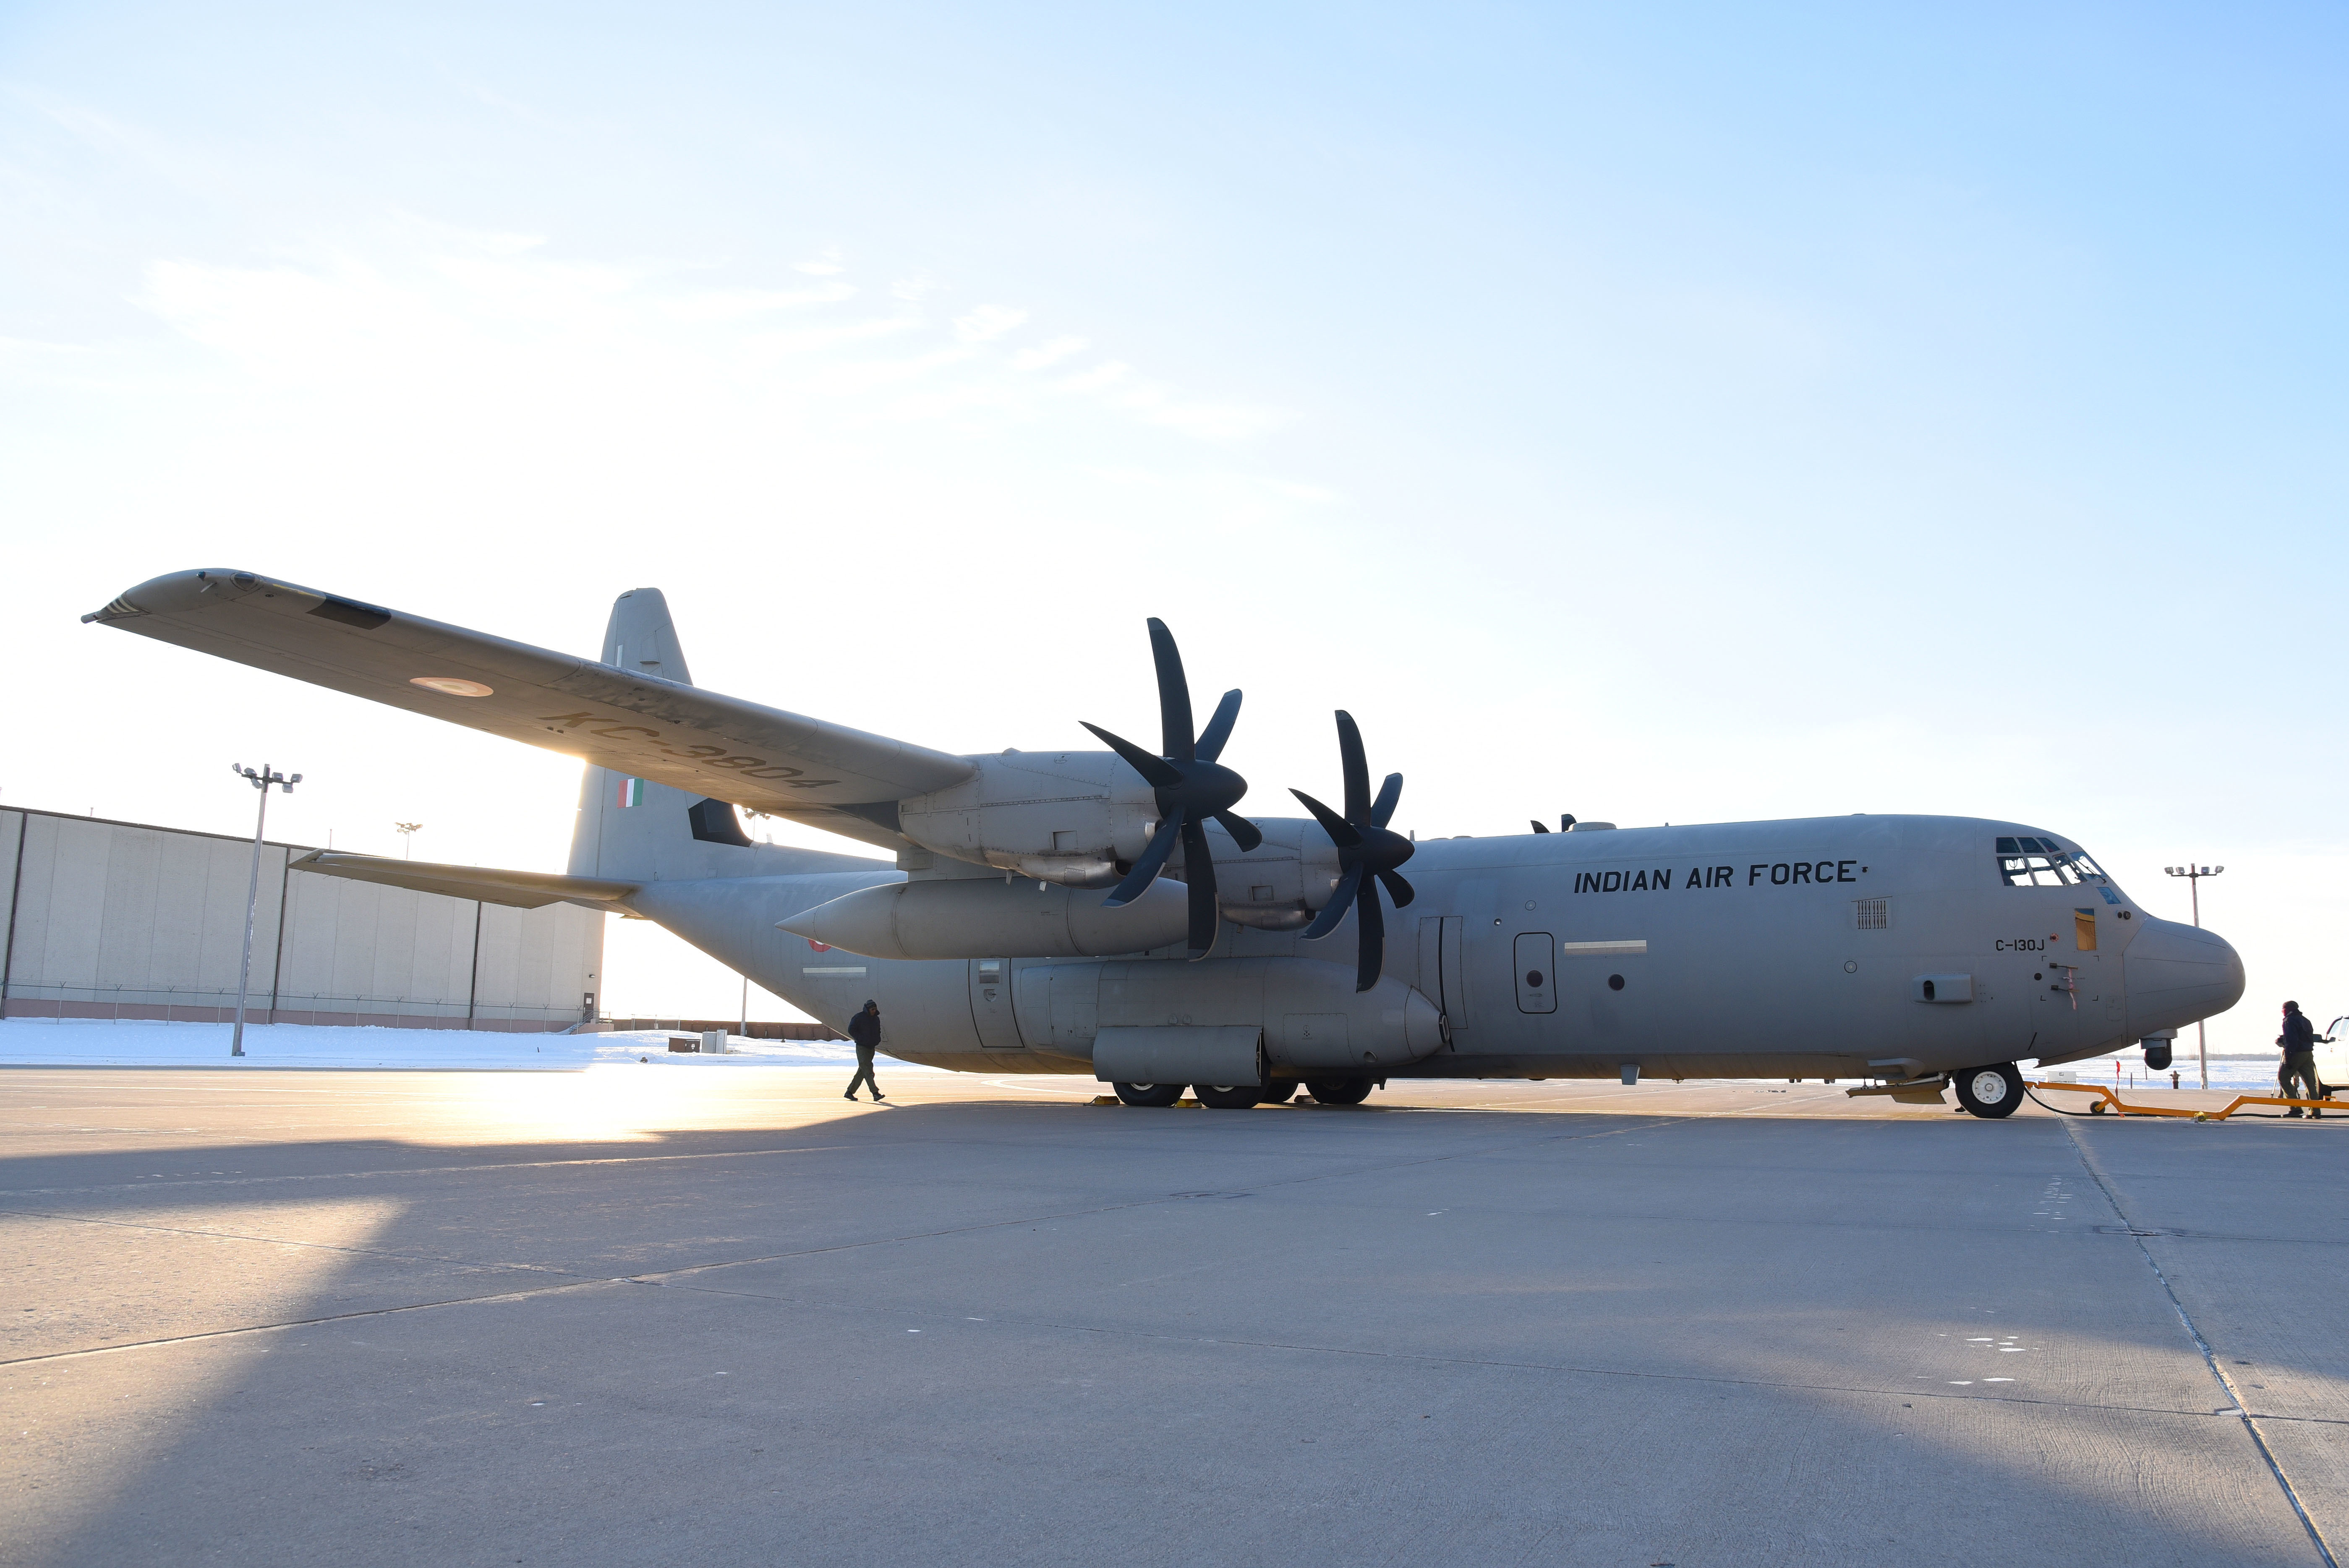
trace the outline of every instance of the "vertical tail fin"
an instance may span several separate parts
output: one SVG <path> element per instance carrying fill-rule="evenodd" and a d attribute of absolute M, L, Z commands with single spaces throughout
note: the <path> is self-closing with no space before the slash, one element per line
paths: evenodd
<path fill-rule="evenodd" d="M 602 662 L 635 673 L 640 671 L 685 685 L 692 684 L 664 594 L 657 588 L 637 588 L 623 593 L 615 602 L 605 637 Z"/>
<path fill-rule="evenodd" d="M 731 805 L 593 766 L 585 770 L 569 864 L 570 874 L 640 881 L 672 880 L 750 875 L 766 871 Z M 690 685 L 690 676 L 665 597 L 657 588 L 636 588 L 622 593 L 614 603 L 601 654 L 603 662 L 626 671 Z"/>

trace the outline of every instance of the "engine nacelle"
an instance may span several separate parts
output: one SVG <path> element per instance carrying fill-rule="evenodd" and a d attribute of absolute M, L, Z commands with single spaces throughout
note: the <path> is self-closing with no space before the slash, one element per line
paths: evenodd
<path fill-rule="evenodd" d="M 898 802 L 898 827 L 907 837 L 936 854 L 1064 887 L 1103 888 L 1115 884 L 1146 847 L 1159 822 L 1152 789 L 1121 758 L 1109 752 L 1033 753 L 1014 751 L 971 758 L 978 774 L 955 788 Z M 1244 856 L 1220 826 L 1210 822 L 1206 829 L 1217 866 L 1221 913 L 1237 923 L 1272 930 L 1301 929 L 1327 903 L 1340 874 L 1336 848 L 1318 824 L 1307 818 L 1251 817 L 1265 841 Z M 1182 880 L 1186 858 L 1179 847 L 1166 866 L 1169 876 Z M 982 955 L 1009 955 L 1000 948 Z"/>
<path fill-rule="evenodd" d="M 1075 887 L 1109 887 L 1119 880 L 1118 861 L 1131 862 L 1144 850 L 1159 816 L 1152 789 L 1122 759 L 1109 752 L 1006 752 L 970 758 L 979 772 L 949 789 L 904 799 L 897 804 L 899 830 L 926 849 L 954 859 L 1009 870 L 1022 877 Z"/>
<path fill-rule="evenodd" d="M 1264 836 L 1259 847 L 1243 855 L 1217 826 L 1207 830 L 1216 862 L 1219 909 L 1224 917 L 1242 925 L 1275 931 L 1302 929 L 1328 903 L 1340 876 L 1336 848 L 1316 821 L 1302 818 L 1251 818 Z M 1179 854 L 1172 864 L 1178 876 L 1183 870 Z"/>
<path fill-rule="evenodd" d="M 778 923 L 781 930 L 852 953 L 885 959 L 958 959 L 989 957 L 1074 957 L 1141 953 L 1185 940 L 1188 892 L 1181 884 L 1161 879 L 1129 906 L 1104 908 L 1097 892 L 981 877 L 904 882 L 861 889 Z"/>

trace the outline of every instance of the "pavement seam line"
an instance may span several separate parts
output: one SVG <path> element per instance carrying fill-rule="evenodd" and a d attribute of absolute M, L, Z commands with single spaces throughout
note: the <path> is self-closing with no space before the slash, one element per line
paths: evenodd
<path fill-rule="evenodd" d="M 428 1310 L 441 1306 L 513 1299 L 610 1283 L 637 1284 L 667 1288 L 667 1281 L 719 1270 L 898 1243 L 942 1238 L 1050 1220 L 1078 1218 L 1194 1201 L 1186 1197 L 1171 1195 L 1078 1210 L 1015 1217 L 979 1224 L 884 1237 L 823 1247 L 800 1249 L 750 1258 L 733 1259 L 679 1269 L 604 1278 L 579 1277 L 566 1284 L 545 1286 L 539 1290 L 495 1294 L 484 1296 L 450 1298 L 445 1301 L 374 1309 L 365 1312 L 260 1325 L 111 1346 L 93 1346 L 24 1357 L 0 1359 L 0 1367 L 17 1366 L 178 1344 L 398 1313 Z M 1282 1186 L 1363 1174 L 1360 1168 L 1262 1184 L 1258 1187 Z M 1371 1170 L 1403 1169 L 1461 1158 L 1485 1150 L 1471 1150 L 1423 1160 L 1400 1161 Z M 1584 1137 L 1602 1137 L 1640 1129 L 1620 1128 L 1596 1134 L 1561 1134 L 1547 1138 L 1520 1140 L 1530 1143 L 1548 1142 Z M 543 1162 L 552 1164 L 623 1162 L 600 1160 L 588 1161 Z M 701 1294 L 750 1295 L 754 1293 L 706 1291 Z M 476 1264 L 485 1268 L 513 1265 Z M 766 1152 L 797 1152 L 801 1150 L 773 1150 Z M 494 1169 L 487 1167 L 466 1167 L 458 1169 Z M 101 1224 L 122 1222 L 98 1221 Z M 679 1156 L 674 1158 L 700 1158 L 697 1156 Z"/>
<path fill-rule="evenodd" d="M 968 1225 L 723 1261 L 628 1276 L 638 1283 L 657 1284 L 719 1271 L 876 1246 L 930 1240 L 1052 1220 L 1081 1218 L 1195 1201 L 1191 1195 L 1169 1195 L 1073 1210 L 1022 1216 Z M 1237 1198 L 1271 1190 L 1327 1181 L 1350 1179 L 1480 1156 L 1495 1150 L 1481 1149 L 1430 1157 L 1261 1181 L 1231 1192 L 1212 1194 L 1216 1198 Z M 1644 1128 L 1619 1128 L 1592 1134 L 1561 1134 L 1519 1140 L 1516 1147 L 1584 1138 L 1609 1137 L 1629 1131 L 1654 1130 L 1660 1123 Z"/>
<path fill-rule="evenodd" d="M 170 1188 L 157 1188 L 149 1181 L 82 1187 L 23 1189 L 0 1194 L 0 1203 L 22 1198 L 124 1191 L 146 1192 L 219 1186 L 243 1186 L 318 1181 L 341 1181 L 658 1162 L 665 1161 L 696 1161 L 760 1157 L 774 1155 L 851 1150 L 857 1146 L 839 1145 L 597 1157 L 569 1160 L 503 1162 L 357 1171 L 327 1171 L 256 1177 L 169 1179 Z"/>
<path fill-rule="evenodd" d="M 997 1323 L 1025 1329 L 1207 1346 L 1279 1350 L 1441 1366 L 1474 1367 L 1581 1376 L 1878 1397 L 1940 1399 L 1955 1404 L 2003 1404 L 2064 1409 L 2164 1416 L 2198 1420 L 2235 1416 L 2238 1412 L 2197 1410 L 1995 1396 L 1951 1396 L 1928 1390 L 1728 1377 L 1706 1374 L 1650 1372 L 1563 1364 L 1358 1349 L 1299 1342 L 1208 1337 L 1043 1321 L 993 1319 Z M 686 1290 L 694 1294 L 807 1307 L 810 1304 L 799 1299 L 689 1284 L 669 1286 L 658 1276 L 613 1276 L 578 1279 L 545 1286 L 255 1325 L 0 1360 L 0 1367 L 14 1367 L 192 1344 L 428 1311 L 530 1300 L 605 1285 L 643 1285 Z"/>
<path fill-rule="evenodd" d="M 1175 1344 L 1270 1349 L 1433 1365 L 1538 1371 L 1564 1375 L 1683 1382 L 1710 1385 L 1946 1400 L 1953 1404 L 1995 1404 L 2172 1417 L 2199 1420 L 2232 1418 L 2236 1411 L 2153 1407 L 2001 1395 L 1944 1395 L 1935 1390 L 1733 1377 L 1711 1374 L 1662 1372 L 1486 1357 L 1450 1357 L 1407 1351 L 1366 1349 L 1298 1342 L 1179 1335 L 1144 1329 L 998 1317 L 988 1323 L 1029 1330 L 1163 1341 Z M 867 1316 L 869 1309 L 758 1292 L 688 1284 L 670 1285 L 650 1279 L 631 1280 L 703 1295 Z M 932 1323 L 955 1324 L 964 1320 L 957 1315 L 930 1315 Z M 2349 1419 L 2323 1423 L 2349 1425 Z"/>
<path fill-rule="evenodd" d="M 2251 1413 L 2147 1243 L 2147 1236 L 2131 1235 L 2141 1254 L 2203 1358 L 2212 1377 L 2228 1398 L 2247 1435 L 2301 1522 L 2327 1568 L 2340 1568 L 2335 1557 L 2259 1426 L 2259 1418 Z M 2084 1142 L 2071 1119 L 2063 1119 L 2062 1127 L 2085 1171 L 2102 1191 L 2116 1218 L 2134 1233 L 2139 1229 Z"/>
<path fill-rule="evenodd" d="M 460 1297 L 228 1328 L 0 1360 L 0 1367 L 16 1367 L 183 1345 L 451 1307 L 516 1301 L 585 1289 L 597 1285 L 631 1284 L 626 1277 L 582 1279 L 532 1289 Z"/>
<path fill-rule="evenodd" d="M 418 1264 L 439 1264 L 469 1269 L 506 1270 L 550 1274 L 574 1280 L 585 1277 L 571 1270 L 523 1263 L 485 1263 L 460 1257 L 409 1253 L 224 1231 L 212 1231 L 93 1217 L 12 1209 L 0 1212 L 10 1215 L 203 1239 L 226 1240 Z"/>

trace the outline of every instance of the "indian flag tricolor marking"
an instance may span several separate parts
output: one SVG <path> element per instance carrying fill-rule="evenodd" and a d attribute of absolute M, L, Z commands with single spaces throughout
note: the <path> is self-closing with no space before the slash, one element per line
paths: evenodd
<path fill-rule="evenodd" d="M 617 806 L 624 809 L 636 807 L 641 803 L 643 797 L 644 780 L 634 777 L 620 780 L 617 789 Z"/>

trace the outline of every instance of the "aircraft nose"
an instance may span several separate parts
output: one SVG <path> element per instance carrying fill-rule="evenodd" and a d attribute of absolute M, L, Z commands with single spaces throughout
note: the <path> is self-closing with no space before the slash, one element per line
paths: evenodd
<path fill-rule="evenodd" d="M 2234 948 L 2217 934 L 2178 923 L 2147 918 L 2144 928 L 2127 948 L 2125 960 L 2125 984 L 2130 1032 L 2140 1037 L 2207 1018 L 2230 1008 L 2241 997 L 2245 987 L 2243 964 Z"/>

